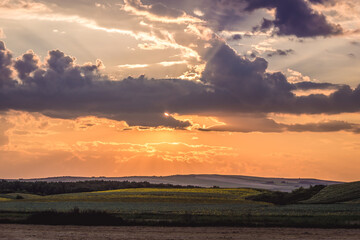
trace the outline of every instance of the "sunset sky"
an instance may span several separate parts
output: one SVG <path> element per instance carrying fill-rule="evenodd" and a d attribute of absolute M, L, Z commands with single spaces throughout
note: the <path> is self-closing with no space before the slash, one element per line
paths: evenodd
<path fill-rule="evenodd" d="M 114 176 L 196 174 L 222 174 L 302 178 L 306 177 L 347 181 L 360 180 L 360 1 L 353 0 L 0 0 L 0 178 L 25 178 L 59 176 Z"/>

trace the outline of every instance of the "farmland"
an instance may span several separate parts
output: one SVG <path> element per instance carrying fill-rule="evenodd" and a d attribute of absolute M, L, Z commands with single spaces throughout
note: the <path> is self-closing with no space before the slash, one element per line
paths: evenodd
<path fill-rule="evenodd" d="M 75 207 L 85 210 L 90 209 L 97 210 L 101 210 L 113 213 L 134 212 L 184 212 L 187 210 L 196 211 L 200 213 L 205 213 L 211 209 L 215 212 L 218 211 L 231 210 L 249 205 L 253 206 L 265 206 L 269 204 L 250 201 L 245 199 L 247 196 L 259 194 L 262 190 L 246 189 L 217 189 L 213 188 L 209 189 L 204 188 L 174 189 L 140 188 L 135 189 L 126 189 L 68 194 L 63 194 L 44 196 L 24 194 L 16 194 L 25 198 L 23 199 L 15 199 L 13 194 L 3 194 L 2 197 L 8 200 L 0 205 L 0 211 L 23 211 L 27 212 L 53 210 L 64 211 L 68 211 Z"/>
<path fill-rule="evenodd" d="M 35 239 L 40 240 L 44 239 L 61 240 L 67 239 L 78 240 L 108 239 L 129 240 L 166 240 L 170 239 L 177 240 L 204 240 L 233 239 L 243 240 L 254 239 L 259 240 L 278 239 L 301 240 L 299 239 L 314 240 L 325 240 L 329 239 L 336 240 L 357 240 L 360 233 L 360 229 L 309 229 L 279 228 L 246 228 L 224 227 L 159 227 L 137 226 L 62 226 L 26 225 L 20 225 L 16 224 L 8 225 L 0 225 L 0 240 L 27 239 Z"/>
<path fill-rule="evenodd" d="M 83 225 L 163 225 L 186 226 L 276 226 L 299 227 L 360 227 L 360 204 L 354 203 L 320 204 L 295 204 L 279 206 L 268 203 L 248 200 L 246 198 L 267 192 L 263 190 L 241 188 L 237 189 L 205 188 L 134 188 L 128 189 L 62 194 L 42 196 L 33 194 L 12 193 L 1 195 L 0 212 L 0 221 L 4 223 L 38 223 L 65 224 L 70 223 Z M 104 220 L 99 223 L 99 216 Z M 59 219 L 52 222 L 48 219 Z"/>
<path fill-rule="evenodd" d="M 303 202 L 308 203 L 326 203 L 347 202 L 345 201 L 358 202 L 360 199 L 360 182 L 351 182 L 353 183 L 338 184 L 330 186 L 327 187 L 311 198 Z"/>

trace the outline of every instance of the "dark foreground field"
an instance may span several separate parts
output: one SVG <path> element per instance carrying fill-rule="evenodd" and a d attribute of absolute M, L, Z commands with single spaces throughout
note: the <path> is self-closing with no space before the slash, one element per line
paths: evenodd
<path fill-rule="evenodd" d="M 20 182 L 13 185 L 14 192 L 0 194 L 0 223 L 5 224 L 69 225 L 96 226 L 140 226 L 197 227 L 260 227 L 315 228 L 347 228 L 360 229 L 360 182 L 349 183 L 329 186 L 315 186 L 308 189 L 300 188 L 289 193 L 245 188 L 228 189 L 220 188 L 178 188 L 174 187 L 166 188 L 125 188 L 114 190 L 69 193 L 63 194 L 45 194 L 47 183 L 35 185 L 40 188 L 29 188 L 26 193 L 20 191 L 26 190 Z"/>
<path fill-rule="evenodd" d="M 68 226 L 55 226 L 33 225 L 24 225 L 13 224 L 9 225 L 0 225 L 0 240 L 35 239 L 39 240 L 44 239 L 50 239 L 55 240 L 60 239 L 64 240 L 68 239 L 77 240 L 109 239 L 128 240 L 134 239 L 139 240 L 143 239 L 150 240 L 160 240 L 164 239 L 181 240 L 206 240 L 231 239 L 246 240 L 250 239 L 265 240 L 271 239 L 284 240 L 317 240 L 328 239 L 336 240 L 341 239 L 354 240 L 358 240 L 360 235 L 360 229 L 307 229 L 285 228 L 244 228 L 222 227 L 143 227 L 139 226 L 135 227 L 108 227 Z"/>
<path fill-rule="evenodd" d="M 334 228 L 360 228 L 360 205 L 357 201 L 328 203 L 329 204 L 295 204 L 281 205 L 251 200 L 253 196 L 263 196 L 264 190 L 248 189 L 193 188 L 138 188 L 136 189 L 125 189 L 79 193 L 59 194 L 43 196 L 32 194 L 12 193 L 0 195 L 0 223 L 29 224 L 107 226 L 175 226 L 182 227 L 193 226 L 259 227 Z M 320 191 L 321 195 L 328 196 L 328 191 Z M 346 194 L 342 191 L 339 197 L 343 198 Z M 336 195 L 331 191 L 332 198 Z"/>

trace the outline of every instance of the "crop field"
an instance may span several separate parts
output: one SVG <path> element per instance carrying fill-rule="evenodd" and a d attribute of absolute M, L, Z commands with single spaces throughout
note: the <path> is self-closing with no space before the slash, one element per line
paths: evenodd
<path fill-rule="evenodd" d="M 80 213 L 88 211 L 98 211 L 121 219 L 130 224 L 157 224 L 161 222 L 166 224 L 193 225 L 207 225 L 282 226 L 312 226 L 317 224 L 321 227 L 325 226 L 341 226 L 352 227 L 360 226 L 360 204 L 355 203 L 317 204 L 296 204 L 279 206 L 263 202 L 257 202 L 245 199 L 246 197 L 263 193 L 263 190 L 249 189 L 190 188 L 183 189 L 171 188 L 167 189 L 155 188 L 135 188 L 115 190 L 42 196 L 31 194 L 12 193 L 0 195 L 0 222 L 23 222 L 31 215 L 49 211 L 45 217 L 55 214 L 69 213 L 76 209 Z"/>
<path fill-rule="evenodd" d="M 36 200 L 48 202 L 55 201 L 75 201 L 106 202 L 155 202 L 199 203 L 249 203 L 252 201 L 245 200 L 245 197 L 258 194 L 261 191 L 250 189 L 200 189 L 196 188 L 192 189 L 158 189 L 146 188 L 142 189 L 127 189 L 104 191 L 85 193 L 66 194 L 47 196 Z"/>
<path fill-rule="evenodd" d="M 99 210 L 116 213 L 132 212 L 175 212 L 179 213 L 188 211 L 201 214 L 206 213 L 221 214 L 225 211 L 242 211 L 250 205 L 256 208 L 268 205 L 269 204 L 245 200 L 245 197 L 252 195 L 259 194 L 262 190 L 246 189 L 217 189 L 213 188 L 209 189 L 202 188 L 186 189 L 167 189 L 145 188 L 143 189 L 125 189 L 84 193 L 63 194 L 44 196 L 25 194 L 3 194 L 1 198 L 7 201 L 0 204 L 0 211 L 20 211 L 27 212 L 53 210 L 62 211 L 67 211 L 77 207 L 82 210 Z M 15 199 L 19 195 L 24 199 Z"/>
<path fill-rule="evenodd" d="M 344 202 L 349 201 L 358 202 L 360 198 L 360 182 L 351 182 L 353 183 L 340 184 L 336 184 L 325 188 L 317 194 L 310 199 L 306 201 L 303 202 L 307 203 L 325 203 Z"/>

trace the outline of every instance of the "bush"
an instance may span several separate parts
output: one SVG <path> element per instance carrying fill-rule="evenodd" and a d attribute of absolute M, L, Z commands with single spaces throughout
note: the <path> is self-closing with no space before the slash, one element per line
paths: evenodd
<path fill-rule="evenodd" d="M 247 200 L 258 201 L 273 203 L 273 204 L 280 205 L 293 204 L 298 203 L 301 201 L 309 199 L 316 194 L 326 186 L 323 185 L 317 185 L 313 186 L 310 186 L 310 187 L 306 189 L 302 187 L 299 188 L 292 191 L 291 193 L 275 191 L 276 192 L 267 192 L 257 195 L 250 196 L 246 198 Z"/>
<path fill-rule="evenodd" d="M 24 199 L 24 197 L 20 195 L 16 195 L 15 199 Z"/>

